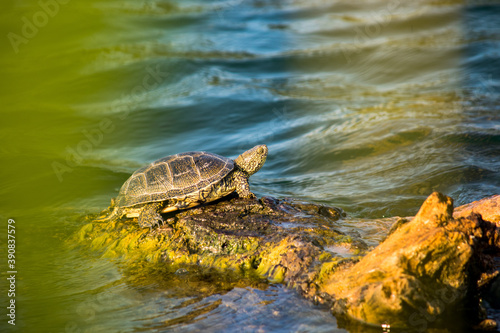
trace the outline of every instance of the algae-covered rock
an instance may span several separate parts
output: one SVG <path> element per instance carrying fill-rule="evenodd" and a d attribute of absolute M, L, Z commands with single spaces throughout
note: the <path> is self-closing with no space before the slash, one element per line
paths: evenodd
<path fill-rule="evenodd" d="M 107 256 L 122 256 L 130 260 L 146 260 L 176 267 L 194 265 L 221 270 L 229 270 L 240 272 L 242 276 L 252 274 L 276 283 L 284 283 L 314 297 L 317 291 L 313 281 L 322 263 L 335 263 L 350 260 L 336 255 L 328 246 L 347 246 L 354 256 L 367 248 L 366 244 L 360 239 L 338 230 L 337 220 L 345 215 L 341 209 L 297 202 L 290 199 L 280 200 L 268 197 L 260 199 L 242 199 L 234 197 L 230 200 L 222 200 L 214 204 L 202 206 L 165 217 L 165 224 L 153 230 L 139 228 L 133 220 L 125 219 L 105 223 L 93 221 L 83 226 L 75 236 L 80 244 L 85 244 Z"/>
<path fill-rule="evenodd" d="M 286 199 L 281 200 L 269 197 L 254 199 L 226 198 L 214 203 L 164 216 L 165 224 L 153 230 L 139 228 L 135 221 L 125 219 L 104 223 L 92 221 L 82 227 L 74 238 L 81 244 L 110 257 L 122 257 L 131 262 L 148 262 L 149 266 L 169 267 L 169 272 L 188 272 L 190 267 L 205 268 L 212 272 L 228 272 L 233 279 L 244 281 L 250 277 L 274 283 L 282 283 L 297 290 L 306 297 L 332 306 L 332 310 L 338 317 L 373 325 L 386 325 L 421 330 L 439 323 L 440 319 L 459 313 L 466 314 L 479 324 L 479 298 L 482 288 L 486 288 L 499 273 L 492 263 L 492 256 L 500 250 L 500 234 L 495 224 L 483 220 L 477 207 L 471 215 L 453 218 L 453 200 L 439 193 L 433 193 L 424 203 L 416 217 L 398 220 L 385 240 L 371 252 L 358 232 L 345 232 L 345 215 L 341 209 Z M 481 207 L 491 207 L 492 203 L 483 202 Z"/>

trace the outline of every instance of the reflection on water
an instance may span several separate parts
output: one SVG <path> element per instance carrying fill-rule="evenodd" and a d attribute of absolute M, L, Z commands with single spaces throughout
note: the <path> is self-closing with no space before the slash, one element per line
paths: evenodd
<path fill-rule="evenodd" d="M 23 331 L 78 331 L 88 329 L 114 331 L 170 330 L 175 331 L 331 331 L 337 325 L 334 317 L 279 286 L 246 281 L 244 285 L 212 275 L 190 273 L 185 276 L 161 270 L 131 270 L 124 262 L 69 247 L 65 240 L 81 225 L 80 216 L 104 208 L 133 170 L 160 157 L 184 151 L 205 150 L 233 158 L 256 144 L 266 143 L 270 151 L 265 167 L 251 178 L 251 185 L 256 194 L 295 198 L 342 207 L 352 219 L 344 220 L 344 228 L 358 231 L 370 245 L 377 245 L 390 226 L 366 219 L 414 215 L 424 198 L 435 189 L 452 196 L 458 205 L 500 192 L 498 18 L 500 11 L 497 5 L 467 5 L 446 1 L 389 2 L 315 1 L 106 1 L 94 0 L 83 2 L 48 1 L 44 4 L 13 1 L 0 4 L 0 29 L 3 36 L 0 57 L 2 72 L 2 184 L 0 196 L 2 218 L 15 217 L 18 224 L 19 282 L 18 309 L 19 327 Z"/>

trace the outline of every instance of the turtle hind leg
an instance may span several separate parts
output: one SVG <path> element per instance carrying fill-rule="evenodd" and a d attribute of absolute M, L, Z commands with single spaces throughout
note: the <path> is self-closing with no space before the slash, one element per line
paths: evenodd
<path fill-rule="evenodd" d="M 165 223 L 160 213 L 163 206 L 163 202 L 156 202 L 150 203 L 145 205 L 142 209 L 139 215 L 138 220 L 139 226 L 142 228 L 148 227 L 152 230 L 153 227 Z"/>

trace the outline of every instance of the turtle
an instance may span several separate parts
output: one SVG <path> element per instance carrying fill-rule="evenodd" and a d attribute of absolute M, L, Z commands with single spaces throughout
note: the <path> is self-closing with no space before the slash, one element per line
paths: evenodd
<path fill-rule="evenodd" d="M 262 168 L 269 150 L 265 144 L 256 146 L 240 155 L 234 160 L 212 153 L 201 151 L 185 152 L 161 158 L 135 171 L 123 184 L 116 199 L 111 199 L 110 214 L 95 221 L 104 222 L 120 219 L 124 216 L 131 218 L 137 217 L 139 226 L 152 228 L 157 225 L 165 223 L 161 214 L 190 208 L 219 199 L 236 191 L 239 197 L 246 198 L 252 198 L 256 197 L 250 190 L 248 178 Z"/>

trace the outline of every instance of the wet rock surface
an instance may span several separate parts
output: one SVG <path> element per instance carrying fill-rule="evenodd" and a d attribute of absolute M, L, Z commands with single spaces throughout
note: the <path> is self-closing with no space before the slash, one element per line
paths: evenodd
<path fill-rule="evenodd" d="M 309 286 L 315 274 L 319 272 L 321 262 L 332 262 L 336 256 L 329 246 L 336 246 L 347 251 L 351 251 L 354 258 L 369 247 L 359 238 L 339 230 L 337 221 L 346 215 L 341 209 L 306 203 L 289 199 L 280 200 L 269 197 L 259 199 L 242 199 L 233 197 L 228 200 L 224 200 L 177 213 L 163 216 L 167 223 L 152 230 L 139 228 L 136 221 L 131 219 L 124 219 L 107 223 L 92 222 L 84 225 L 76 235 L 78 242 L 88 245 L 93 249 L 100 251 L 106 256 L 123 256 L 133 260 L 142 259 L 176 266 L 189 265 L 197 265 L 224 270 L 230 269 L 247 274 L 249 271 L 272 282 L 283 283 L 292 286 L 312 290 L 309 294 L 314 295 L 315 289 Z M 350 260 L 342 256 L 337 259 L 343 261 Z"/>
<path fill-rule="evenodd" d="M 481 292 L 490 286 L 499 273 L 493 258 L 500 250 L 500 235 L 495 224 L 482 220 L 480 207 L 490 207 L 494 217 L 496 204 L 486 201 L 474 206 L 472 215 L 462 206 L 453 213 L 453 201 L 440 193 L 433 193 L 424 203 L 416 217 L 397 221 L 387 239 L 371 251 L 358 232 L 346 232 L 342 225 L 345 214 L 341 209 L 286 199 L 267 197 L 256 199 L 227 198 L 207 205 L 165 216 L 166 223 L 152 231 L 139 228 L 135 220 L 124 219 L 107 223 L 98 223 L 89 218 L 72 240 L 110 257 L 122 257 L 133 262 L 144 260 L 155 265 L 172 267 L 175 272 L 190 267 L 204 267 L 245 277 L 252 276 L 275 283 L 283 283 L 310 299 L 330 306 L 334 314 L 343 319 L 377 326 L 386 325 L 420 330 L 439 324 L 441 318 L 454 315 L 459 311 L 471 318 L 471 324 L 479 324 L 482 319 L 479 301 Z"/>
<path fill-rule="evenodd" d="M 453 215 L 455 218 L 468 216 L 474 212 L 481 214 L 483 219 L 497 224 L 497 226 L 500 226 L 500 195 L 496 195 L 491 197 L 480 200 L 458 207 L 455 210 Z"/>
<path fill-rule="evenodd" d="M 499 233 L 495 224 L 483 220 L 479 214 L 475 213 L 464 218 L 453 219 L 453 204 L 451 198 L 434 192 L 424 203 L 415 217 L 410 222 L 403 224 L 382 243 L 351 268 L 335 272 L 321 286 L 320 290 L 334 296 L 335 300 L 332 309 L 335 314 L 369 324 L 381 325 L 388 322 L 391 327 L 413 328 L 421 331 L 438 324 L 443 319 L 456 317 L 458 313 L 464 318 L 470 318 L 471 323 L 478 320 L 479 312 L 479 297 L 482 287 L 490 283 L 498 274 L 492 262 L 493 256 L 499 249 Z"/>

